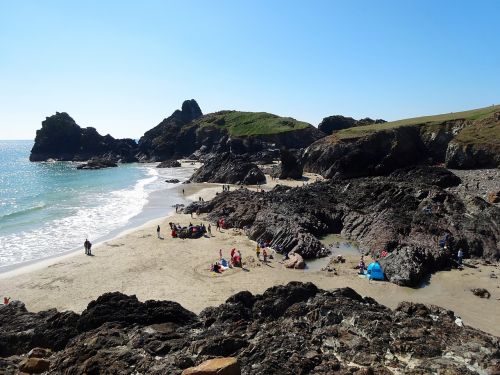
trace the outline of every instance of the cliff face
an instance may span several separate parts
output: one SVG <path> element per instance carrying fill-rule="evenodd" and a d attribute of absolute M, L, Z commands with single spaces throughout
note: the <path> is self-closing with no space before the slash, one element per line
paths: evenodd
<path fill-rule="evenodd" d="M 95 157 L 108 159 L 125 162 L 129 162 L 136 161 L 135 154 L 137 149 L 137 145 L 135 141 L 131 139 L 115 139 L 109 135 L 101 136 L 93 127 L 82 128 L 66 113 L 58 113 L 45 119 L 42 123 L 42 128 L 37 131 L 35 142 L 30 155 L 30 161 L 44 161 L 51 159 L 66 161 L 85 161 Z"/>
<path fill-rule="evenodd" d="M 382 175 L 387 174 L 399 168 L 419 164 L 433 164 L 444 163 L 447 167 L 459 169 L 484 168 L 495 168 L 500 166 L 500 112 L 494 112 L 476 120 L 461 118 L 439 122 L 435 121 L 422 124 L 394 126 L 377 125 L 381 128 L 370 127 L 347 128 L 312 144 L 304 153 L 304 170 L 319 173 L 328 178 Z"/>
<path fill-rule="evenodd" d="M 284 118 L 267 113 L 224 111 L 202 115 L 197 103 L 193 100 L 184 102 L 182 111 L 177 111 L 153 129 L 145 133 L 139 142 L 139 159 L 144 160 L 158 161 L 186 157 L 199 158 L 210 154 L 230 152 L 234 154 L 254 154 L 278 149 L 282 147 L 298 149 L 306 147 L 325 135 L 309 124 L 289 118 Z"/>
<path fill-rule="evenodd" d="M 232 356 L 238 359 L 242 370 L 233 374 L 309 374 L 326 375 L 411 373 L 416 374 L 440 373 L 453 374 L 493 374 L 500 369 L 498 354 L 500 348 L 498 338 L 456 322 L 457 318 L 453 312 L 435 306 L 403 302 L 393 311 L 370 298 L 361 296 L 349 287 L 328 291 L 321 290 L 311 283 L 292 282 L 287 285 L 269 288 L 261 295 L 254 295 L 247 291 L 236 293 L 220 306 L 206 308 L 197 316 L 173 302 L 163 301 L 139 302 L 135 296 L 128 296 L 118 293 L 106 293 L 91 303 L 81 315 L 53 310 L 31 313 L 20 303 L 0 307 L 0 321 L 8 323 L 0 326 L 0 360 L 6 374 L 16 374 L 23 354 L 38 345 L 54 350 L 44 360 L 49 374 L 181 374 L 183 370 L 211 358 Z"/>
<path fill-rule="evenodd" d="M 176 110 L 172 115 L 165 119 L 155 127 L 147 132 L 140 138 L 138 146 L 139 151 L 138 156 L 140 160 L 147 161 L 161 161 L 179 158 L 190 154 L 195 151 L 195 140 L 196 138 L 195 129 L 191 127 L 186 127 L 190 122 L 202 116 L 202 112 L 195 99 L 183 101 L 182 110 Z"/>

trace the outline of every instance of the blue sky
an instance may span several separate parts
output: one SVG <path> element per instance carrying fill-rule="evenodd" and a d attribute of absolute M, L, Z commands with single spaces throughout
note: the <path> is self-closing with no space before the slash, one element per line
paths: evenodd
<path fill-rule="evenodd" d="M 95 126 L 101 134 L 109 133 L 116 137 L 138 137 L 172 113 L 186 99 L 196 98 L 204 113 L 227 109 L 270 112 L 293 117 L 317 125 L 323 117 L 339 113 L 357 118 L 367 116 L 389 120 L 482 107 L 500 102 L 500 1 L 365 0 L 323 1 L 165 1 L 100 1 L 0 0 L 0 139 L 32 139 L 44 118 L 58 111 L 68 112 L 81 126 Z"/>

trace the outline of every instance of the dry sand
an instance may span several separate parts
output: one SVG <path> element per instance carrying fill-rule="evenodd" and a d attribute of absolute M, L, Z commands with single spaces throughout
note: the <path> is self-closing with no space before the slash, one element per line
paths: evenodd
<path fill-rule="evenodd" d="M 168 221 L 186 225 L 190 222 L 209 224 L 203 217 L 191 219 L 190 215 L 175 214 L 123 234 L 116 238 L 97 245 L 93 249 L 94 256 L 86 256 L 83 251 L 43 262 L 0 275 L 0 293 L 25 302 L 28 310 L 35 311 L 51 308 L 81 312 L 89 302 L 105 292 L 118 291 L 128 294 L 135 294 L 140 300 L 157 299 L 177 301 L 188 309 L 198 313 L 205 307 L 221 304 L 231 295 L 242 290 L 261 293 L 271 286 L 296 281 L 311 281 L 321 288 L 326 289 L 350 286 L 363 296 L 370 296 L 386 306 L 394 308 L 402 301 L 411 301 L 438 305 L 455 311 L 467 324 L 500 337 L 500 270 L 498 265 L 480 265 L 476 267 L 437 273 L 431 278 L 428 286 L 419 289 L 403 288 L 387 282 L 371 282 L 358 276 L 352 267 L 358 262 L 357 257 L 350 255 L 347 262 L 337 267 L 337 276 L 318 270 L 286 270 L 277 258 L 266 264 L 255 261 L 246 263 L 247 270 L 232 269 L 217 275 L 209 271 L 210 264 L 219 259 L 219 249 L 223 249 L 223 256 L 229 259 L 229 252 L 234 246 L 241 251 L 244 259 L 255 256 L 255 243 L 247 238 L 242 231 L 233 229 L 218 231 L 212 229 L 213 236 L 196 239 L 171 239 Z M 222 188 L 215 184 L 182 184 L 187 197 L 197 201 L 200 196 L 206 200 L 214 196 Z M 482 299 L 473 295 L 470 288 L 487 288 L 491 294 L 491 299 Z M 157 239 L 156 224 L 161 224 L 163 239 Z M 499 278 L 490 278 L 491 271 L 495 273 Z"/>

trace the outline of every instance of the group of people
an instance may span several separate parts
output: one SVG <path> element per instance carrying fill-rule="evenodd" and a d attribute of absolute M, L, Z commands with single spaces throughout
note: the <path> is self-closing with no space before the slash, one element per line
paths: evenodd
<path fill-rule="evenodd" d="M 199 238 L 204 235 L 207 231 L 207 227 L 202 223 L 199 225 L 193 225 L 191 222 L 187 227 L 185 226 L 183 227 L 178 224 L 173 223 L 169 221 L 169 225 L 171 230 L 171 234 L 172 238 Z M 209 223 L 208 231 L 211 235 L 211 228 Z"/>
<path fill-rule="evenodd" d="M 256 247 L 256 254 L 257 260 L 261 260 L 260 255 L 262 251 L 262 258 L 264 263 L 268 263 L 268 259 L 272 259 L 274 257 L 267 252 L 270 248 L 271 239 L 270 241 L 269 239 L 265 241 L 264 240 L 258 241 Z"/>
<path fill-rule="evenodd" d="M 222 249 L 219 250 L 219 260 L 211 265 L 210 269 L 212 272 L 219 273 L 223 272 L 223 271 L 234 267 L 238 267 L 243 268 L 242 261 L 242 255 L 240 251 L 233 248 L 230 252 L 230 259 L 229 263 L 223 256 L 222 253 Z"/>
<path fill-rule="evenodd" d="M 222 190 L 225 191 L 230 191 L 230 185 L 222 185 Z"/>
<path fill-rule="evenodd" d="M 453 239 L 450 233 L 446 232 L 443 236 L 438 242 L 439 247 L 443 249 L 444 250 L 450 249 L 451 250 L 453 243 Z M 462 268 L 463 264 L 464 251 L 463 251 L 460 247 L 456 253 L 456 260 L 459 268 Z M 452 250 L 452 260 L 454 257 L 454 253 Z"/>

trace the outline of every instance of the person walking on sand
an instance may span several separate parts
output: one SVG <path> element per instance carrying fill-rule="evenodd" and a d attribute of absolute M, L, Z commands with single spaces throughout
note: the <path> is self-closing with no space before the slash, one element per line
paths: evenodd
<path fill-rule="evenodd" d="M 257 260 L 260 260 L 260 247 L 258 243 L 257 242 L 256 250 L 256 254 Z"/>
<path fill-rule="evenodd" d="M 161 238 L 160 235 L 160 226 L 158 225 L 156 230 L 157 232 L 157 237 L 160 238 Z"/>
<path fill-rule="evenodd" d="M 84 241 L 84 245 L 85 255 L 89 255 L 90 248 L 89 245 L 90 243 L 86 237 L 85 243 Z"/>
<path fill-rule="evenodd" d="M 266 263 L 267 263 L 267 252 L 266 248 L 263 248 L 263 262 Z"/>
<path fill-rule="evenodd" d="M 207 229 L 209 235 L 212 236 L 211 229 L 211 225 L 209 222 Z"/>
<path fill-rule="evenodd" d="M 216 230 L 220 231 L 220 222 L 221 221 L 217 220 L 216 225 Z"/>
<path fill-rule="evenodd" d="M 183 188 L 182 190 L 182 194 L 185 195 L 185 192 Z"/>

